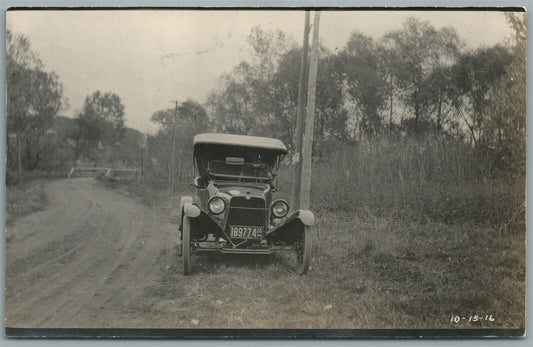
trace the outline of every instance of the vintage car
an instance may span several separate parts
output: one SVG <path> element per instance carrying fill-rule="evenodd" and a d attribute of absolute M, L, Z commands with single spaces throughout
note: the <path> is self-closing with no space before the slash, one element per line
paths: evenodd
<path fill-rule="evenodd" d="M 308 210 L 291 211 L 287 202 L 282 199 L 274 199 L 273 195 L 276 191 L 277 173 L 281 161 L 288 151 L 284 144 L 276 139 L 261 137 L 226 134 L 197 134 L 193 141 L 195 197 L 183 196 L 180 201 L 181 221 L 180 225 L 182 248 L 183 274 L 190 274 L 191 251 L 213 251 L 222 253 L 245 254 L 271 254 L 275 252 L 292 252 L 296 253 L 295 266 L 298 273 L 305 274 L 309 268 L 312 244 L 310 227 L 314 224 L 314 215 Z"/>

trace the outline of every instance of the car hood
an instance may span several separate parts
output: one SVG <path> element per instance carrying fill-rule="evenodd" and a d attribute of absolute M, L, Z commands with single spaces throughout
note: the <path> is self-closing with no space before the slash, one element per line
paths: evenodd
<path fill-rule="evenodd" d="M 213 185 L 210 191 L 210 197 L 215 196 L 219 196 L 223 197 L 227 200 L 229 200 L 233 197 L 240 196 L 245 196 L 256 197 L 265 199 L 271 188 L 267 185 L 263 185 L 259 184 L 242 186 L 238 185 L 226 184 L 221 185 Z"/>

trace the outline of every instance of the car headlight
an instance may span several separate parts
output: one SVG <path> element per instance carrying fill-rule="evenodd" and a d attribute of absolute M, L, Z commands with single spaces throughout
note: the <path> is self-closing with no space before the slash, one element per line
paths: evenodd
<path fill-rule="evenodd" d="M 225 200 L 219 197 L 213 197 L 209 202 L 208 207 L 210 212 L 216 215 L 220 214 L 225 210 L 226 206 Z"/>
<path fill-rule="evenodd" d="M 277 218 L 282 218 L 286 216 L 289 210 L 289 207 L 286 201 L 282 200 L 276 200 L 272 205 L 271 210 L 273 215 Z"/>

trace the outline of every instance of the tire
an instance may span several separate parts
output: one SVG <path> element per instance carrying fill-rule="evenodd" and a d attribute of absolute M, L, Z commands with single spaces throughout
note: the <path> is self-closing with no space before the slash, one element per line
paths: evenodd
<path fill-rule="evenodd" d="M 183 271 L 183 275 L 190 275 L 190 238 L 191 234 L 190 227 L 190 221 L 189 217 L 185 215 L 183 216 L 182 237 L 182 249 Z"/>
<path fill-rule="evenodd" d="M 304 230 L 296 248 L 297 267 L 299 275 L 305 275 L 308 271 L 310 265 L 312 245 L 312 234 L 310 226 L 304 226 Z"/>

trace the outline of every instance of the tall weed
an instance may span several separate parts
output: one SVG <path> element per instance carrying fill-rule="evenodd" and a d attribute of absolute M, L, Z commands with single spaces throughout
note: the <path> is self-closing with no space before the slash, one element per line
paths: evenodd
<path fill-rule="evenodd" d="M 325 159 L 313 161 L 312 182 L 312 209 L 318 213 L 336 211 L 363 211 L 378 215 L 388 215 L 402 219 L 429 220 L 447 223 L 471 223 L 489 225 L 496 225 L 506 228 L 524 228 L 525 178 L 511 179 L 494 171 L 489 158 L 461 141 L 439 137 L 411 138 L 383 137 L 375 140 L 362 142 L 351 146 L 345 145 L 339 146 Z M 279 179 L 285 191 L 289 191 L 293 180 L 293 169 L 289 165 L 280 168 Z"/>

